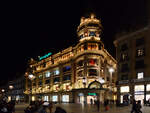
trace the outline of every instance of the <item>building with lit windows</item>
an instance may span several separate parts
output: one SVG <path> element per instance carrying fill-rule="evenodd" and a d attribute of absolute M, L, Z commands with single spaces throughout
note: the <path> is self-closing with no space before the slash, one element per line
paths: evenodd
<path fill-rule="evenodd" d="M 118 77 L 118 83 L 117 87 L 118 94 L 118 98 L 122 104 L 124 100 L 130 100 L 130 98 L 134 98 L 137 100 L 141 100 L 141 101 L 150 99 L 150 55 L 150 47 L 149 42 L 150 44 L 150 37 L 149 39 L 150 33 L 150 28 L 148 25 L 147 27 L 137 30 L 133 32 L 127 33 L 114 41 L 116 48 L 116 53 L 117 51 L 116 58 L 118 63 L 117 67 L 118 69 L 117 73 Z"/>
<path fill-rule="evenodd" d="M 104 102 L 104 99 L 116 100 L 116 89 L 115 85 L 116 79 L 116 61 L 107 51 L 104 47 L 104 45 L 100 37 L 102 29 L 101 21 L 96 18 L 94 14 L 92 14 L 88 17 L 82 17 L 80 24 L 77 29 L 77 32 L 79 40 L 78 44 L 76 46 L 68 48 L 55 54 L 49 53 L 45 55 L 38 58 L 38 60 L 31 59 L 29 62 L 29 67 L 25 75 L 26 79 L 26 87 L 25 94 L 29 95 L 29 99 L 35 100 L 40 99 L 45 101 L 62 102 L 70 102 L 81 103 L 85 102 L 90 103 L 90 99 L 100 99 L 101 102 Z M 109 71 L 110 68 L 114 70 Z"/>
<path fill-rule="evenodd" d="M 146 3 L 147 16 L 146 25 L 142 28 L 133 31 L 121 33 L 121 35 L 116 36 L 116 41 L 115 39 L 114 43 L 116 47 L 116 59 L 118 64 L 117 65 L 117 80 L 118 78 L 117 85 L 117 99 L 122 103 L 126 101 L 128 101 L 133 98 L 137 100 L 141 100 L 143 104 L 143 101 L 148 101 L 149 98 L 150 100 L 150 37 L 150 12 L 149 8 L 150 2 L 149 0 L 147 0 Z"/>

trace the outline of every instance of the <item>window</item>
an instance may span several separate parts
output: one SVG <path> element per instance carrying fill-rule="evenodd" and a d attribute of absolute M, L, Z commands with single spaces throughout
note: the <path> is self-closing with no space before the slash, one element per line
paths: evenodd
<path fill-rule="evenodd" d="M 128 74 L 124 74 L 126 75 L 121 75 L 121 80 L 128 80 Z"/>
<path fill-rule="evenodd" d="M 121 72 L 128 72 L 129 70 L 128 64 L 123 64 L 121 70 Z"/>
<path fill-rule="evenodd" d="M 146 89 L 148 91 L 150 91 L 150 84 L 147 84 Z"/>
<path fill-rule="evenodd" d="M 70 80 L 71 80 L 71 75 L 64 75 L 63 77 L 63 81 Z"/>
<path fill-rule="evenodd" d="M 57 77 L 55 78 L 54 79 L 54 83 L 59 82 L 61 80 L 59 79 L 61 78 Z"/>
<path fill-rule="evenodd" d="M 97 70 L 95 69 L 89 69 L 89 76 L 97 76 Z"/>
<path fill-rule="evenodd" d="M 50 77 L 51 73 L 49 71 L 45 73 L 45 77 L 47 78 Z"/>
<path fill-rule="evenodd" d="M 124 51 L 128 49 L 128 48 L 127 44 L 123 44 L 121 47 L 121 51 Z"/>
<path fill-rule="evenodd" d="M 60 71 L 59 73 L 59 70 L 54 70 L 54 75 L 59 75 Z"/>
<path fill-rule="evenodd" d="M 41 75 L 39 75 L 39 77 L 41 80 L 43 76 Z"/>
<path fill-rule="evenodd" d="M 77 71 L 79 72 L 77 73 L 79 77 L 83 77 L 84 73 L 83 75 L 83 70 L 79 70 L 81 71 Z"/>
<path fill-rule="evenodd" d="M 136 39 L 136 46 L 139 46 L 144 45 L 144 38 L 138 38 L 140 39 Z"/>
<path fill-rule="evenodd" d="M 122 86 L 121 88 L 120 86 L 120 91 L 121 93 L 128 92 L 129 92 L 129 86 Z"/>
<path fill-rule="evenodd" d="M 143 67 L 145 67 L 144 60 L 140 60 L 136 61 L 135 65 L 135 69 L 145 68 Z"/>
<path fill-rule="evenodd" d="M 84 64 L 83 65 L 83 60 L 81 60 L 76 64 L 79 66 L 83 66 Z"/>
<path fill-rule="evenodd" d="M 121 56 L 120 61 L 125 61 L 129 59 L 128 56 L 128 54 L 126 53 L 122 53 Z"/>
<path fill-rule="evenodd" d="M 80 39 L 81 39 L 85 36 L 82 35 L 84 34 L 80 35 Z"/>
<path fill-rule="evenodd" d="M 42 81 L 39 81 L 38 84 L 39 85 L 41 86 L 42 85 Z"/>
<path fill-rule="evenodd" d="M 50 80 L 46 80 L 45 83 L 45 84 L 49 84 L 50 82 Z"/>
<path fill-rule="evenodd" d="M 145 49 L 143 48 L 139 49 L 137 49 L 136 52 L 136 56 L 139 57 L 140 56 L 144 56 L 145 54 Z"/>
<path fill-rule="evenodd" d="M 98 44 L 94 43 L 88 43 L 88 50 L 98 50 Z"/>
<path fill-rule="evenodd" d="M 137 72 L 137 79 L 142 79 L 144 77 L 144 73 L 143 72 L 139 72 L 138 74 Z"/>
<path fill-rule="evenodd" d="M 89 66 L 93 66 L 97 65 L 97 59 L 90 59 L 89 58 L 88 63 Z"/>
<path fill-rule="evenodd" d="M 91 32 L 90 31 L 89 36 L 96 36 L 95 32 Z"/>
<path fill-rule="evenodd" d="M 71 70 L 71 66 L 67 66 L 63 67 L 63 72 L 66 72 Z"/>
<path fill-rule="evenodd" d="M 135 85 L 134 90 L 135 88 L 135 92 L 138 91 L 144 91 L 144 85 Z"/>

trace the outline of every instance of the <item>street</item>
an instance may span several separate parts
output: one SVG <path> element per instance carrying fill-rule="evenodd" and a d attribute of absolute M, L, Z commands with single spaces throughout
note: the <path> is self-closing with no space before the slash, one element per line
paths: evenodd
<path fill-rule="evenodd" d="M 68 103 L 64 104 L 58 104 L 54 105 L 53 112 L 54 113 L 54 112 L 56 108 L 56 106 L 60 106 L 66 110 L 67 112 L 68 113 L 99 113 L 99 112 L 102 113 L 130 113 L 131 111 L 131 104 L 130 106 L 120 107 L 111 106 L 109 110 L 107 111 L 105 111 L 103 106 L 100 107 L 100 111 L 98 112 L 96 106 L 94 105 L 87 105 L 85 106 L 81 104 L 75 104 Z M 17 104 L 15 108 L 16 108 L 16 112 L 14 113 L 24 113 L 24 109 L 29 105 L 27 104 Z M 146 106 L 143 106 L 142 108 L 142 112 L 145 113 L 149 113 L 150 109 L 150 107 Z"/>

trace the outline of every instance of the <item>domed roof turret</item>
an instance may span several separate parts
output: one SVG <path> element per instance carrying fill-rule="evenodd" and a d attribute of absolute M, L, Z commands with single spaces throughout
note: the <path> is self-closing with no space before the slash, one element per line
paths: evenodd
<path fill-rule="evenodd" d="M 77 29 L 77 32 L 79 39 L 80 37 L 80 41 L 87 39 L 95 38 L 94 39 L 96 40 L 100 40 L 100 36 L 102 31 L 102 28 L 101 21 L 95 17 L 95 16 L 92 12 L 89 17 L 81 17 L 80 24 Z"/>

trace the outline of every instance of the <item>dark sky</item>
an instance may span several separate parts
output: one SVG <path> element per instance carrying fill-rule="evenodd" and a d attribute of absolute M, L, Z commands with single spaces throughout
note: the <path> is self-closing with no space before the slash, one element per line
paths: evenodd
<path fill-rule="evenodd" d="M 114 36 L 116 33 L 128 28 L 133 27 L 138 24 L 142 24 L 145 23 L 145 5 L 144 0 L 84 0 L 56 0 L 58 1 L 48 3 L 44 2 L 36 2 L 22 3 L 14 2 L 2 4 L 3 5 L 0 16 L 1 18 L 0 24 L 1 30 L 1 46 L 0 44 L 1 50 L 1 72 L 0 76 L 1 78 L 0 83 L 4 82 L 13 78 L 19 73 L 23 73 L 25 71 L 28 59 L 50 52 L 55 53 L 70 46 L 77 43 L 78 39 L 76 35 L 76 31 L 78 24 L 79 26 L 81 16 L 85 15 L 93 10 L 96 13 L 97 17 L 101 19 L 103 27 L 104 27 L 103 31 L 102 38 L 101 38 L 105 45 L 105 47 L 115 58 L 115 48 L 113 44 Z"/>

